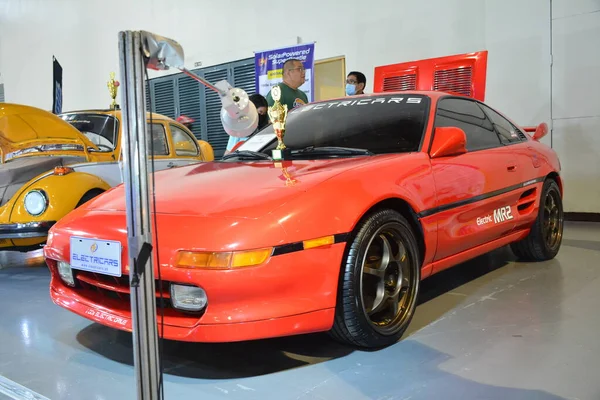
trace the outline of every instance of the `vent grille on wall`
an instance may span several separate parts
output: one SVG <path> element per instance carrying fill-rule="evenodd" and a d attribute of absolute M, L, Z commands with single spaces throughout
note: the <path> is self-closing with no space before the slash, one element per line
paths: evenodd
<path fill-rule="evenodd" d="M 164 115 L 170 118 L 175 118 L 175 105 L 173 101 L 174 94 L 175 90 L 175 85 L 173 80 L 164 80 L 164 77 L 162 81 L 155 81 L 153 86 L 154 98 L 154 102 L 153 106 L 156 113 Z"/>
<path fill-rule="evenodd" d="M 254 64 L 247 64 L 233 67 L 233 73 L 234 81 L 233 86 L 242 89 L 249 94 L 256 92 L 255 85 L 255 68 Z"/>
<path fill-rule="evenodd" d="M 416 72 L 415 74 L 411 74 L 399 76 L 386 77 L 383 81 L 383 91 L 391 91 L 416 90 Z"/>
<path fill-rule="evenodd" d="M 197 139 L 201 139 L 202 113 L 202 109 L 200 95 L 200 90 L 204 88 L 199 82 L 188 76 L 177 77 L 178 94 L 177 92 L 179 103 L 179 114 L 192 118 L 194 122 L 192 125 L 192 131 Z"/>
<path fill-rule="evenodd" d="M 435 71 L 434 80 L 434 90 L 439 91 L 444 91 L 458 93 L 471 97 L 473 93 L 472 90 L 472 67 L 466 67 Z"/>
<path fill-rule="evenodd" d="M 0 102 L 5 102 L 4 89 L 4 84 L 0 84 Z"/>
<path fill-rule="evenodd" d="M 221 102 L 219 94 L 204 86 L 205 93 L 206 121 L 208 141 L 212 146 L 216 156 L 218 151 L 226 148 L 228 142 L 229 136 L 224 130 L 220 117 L 221 107 Z M 211 82 L 216 82 L 228 78 L 228 69 L 224 68 L 216 68 L 209 72 L 205 72 L 205 79 Z"/>
<path fill-rule="evenodd" d="M 412 61 L 376 67 L 374 73 L 374 92 L 400 91 L 406 90 L 442 91 L 471 97 L 483 101 L 485 100 L 485 93 L 487 62 L 487 51 L 478 52 Z"/>
<path fill-rule="evenodd" d="M 146 111 L 150 112 L 152 111 L 151 104 L 151 95 L 149 81 L 145 81 L 145 88 L 146 96 L 145 94 L 146 107 Z"/>
<path fill-rule="evenodd" d="M 194 135 L 199 139 L 208 141 L 213 148 L 215 157 L 219 158 L 225 151 L 229 136 L 224 130 L 220 120 L 221 102 L 217 93 L 183 73 L 178 73 L 150 79 L 150 88 L 147 92 L 150 96 L 153 111 L 174 118 L 183 115 L 191 117 L 195 121 L 192 125 Z M 240 87 L 250 94 L 255 91 L 254 57 L 206 68 L 192 70 L 193 73 L 213 83 L 225 79 L 236 87 Z"/>

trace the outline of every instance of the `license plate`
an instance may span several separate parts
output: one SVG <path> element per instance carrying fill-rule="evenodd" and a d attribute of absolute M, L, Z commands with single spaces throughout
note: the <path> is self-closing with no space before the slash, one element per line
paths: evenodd
<path fill-rule="evenodd" d="M 121 266 L 121 243 L 118 241 L 112 241 L 97 239 L 75 237 L 71 237 L 70 242 L 70 263 L 72 268 L 107 275 L 119 277 L 122 275 Z"/>

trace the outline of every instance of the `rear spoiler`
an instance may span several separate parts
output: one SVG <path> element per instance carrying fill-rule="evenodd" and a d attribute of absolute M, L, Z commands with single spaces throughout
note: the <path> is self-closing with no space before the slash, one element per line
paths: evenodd
<path fill-rule="evenodd" d="M 532 135 L 534 140 L 538 141 L 545 136 L 548 132 L 549 131 L 548 126 L 544 121 L 537 126 L 528 126 L 522 127 L 522 129 L 529 133 L 530 133 L 534 134 Z"/>

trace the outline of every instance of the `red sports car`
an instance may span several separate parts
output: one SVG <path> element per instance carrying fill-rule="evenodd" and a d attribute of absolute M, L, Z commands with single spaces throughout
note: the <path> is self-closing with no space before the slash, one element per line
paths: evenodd
<path fill-rule="evenodd" d="M 162 280 L 157 282 L 157 305 L 164 314 L 164 337 L 173 340 L 211 342 L 238 341 L 330 330 L 333 337 L 359 347 L 381 347 L 398 341 L 414 314 L 421 279 L 509 243 L 515 254 L 524 259 L 542 261 L 554 258 L 560 248 L 563 228 L 562 187 L 559 159 L 553 150 L 537 140 L 547 132 L 546 123 L 534 128 L 523 128 L 490 107 L 473 99 L 445 93 L 406 91 L 323 101 L 296 108 L 288 114 L 284 141 L 289 150 L 288 160 L 276 162 L 269 157 L 278 142 L 271 126 L 253 136 L 236 151 L 213 162 L 161 171 L 155 174 L 157 236 L 154 240 Z M 54 303 L 94 321 L 122 330 L 131 331 L 125 199 L 123 187 L 118 186 L 68 214 L 52 228 L 44 252 L 52 275 L 50 293 Z"/>

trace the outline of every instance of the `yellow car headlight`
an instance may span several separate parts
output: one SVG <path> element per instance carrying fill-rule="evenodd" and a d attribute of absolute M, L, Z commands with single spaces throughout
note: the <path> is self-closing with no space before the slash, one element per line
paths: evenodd
<path fill-rule="evenodd" d="M 39 190 L 35 189 L 37 190 L 32 190 L 27 193 L 24 199 L 24 205 L 25 209 L 30 215 L 35 216 L 39 216 L 45 212 L 49 204 L 48 198 L 46 194 L 43 190 Z"/>
<path fill-rule="evenodd" d="M 204 252 L 180 251 L 176 256 L 175 266 L 179 268 L 204 269 L 227 269 L 249 267 L 262 264 L 268 260 L 273 250 L 272 248 L 266 248 L 253 250 L 228 252 Z"/>

